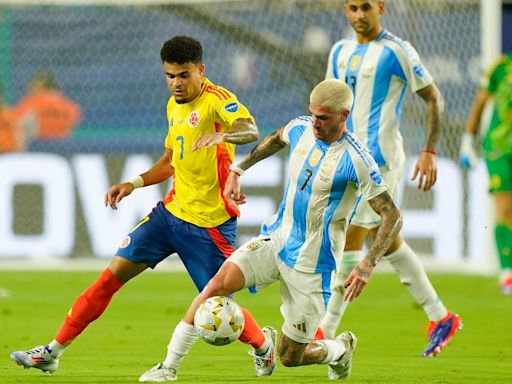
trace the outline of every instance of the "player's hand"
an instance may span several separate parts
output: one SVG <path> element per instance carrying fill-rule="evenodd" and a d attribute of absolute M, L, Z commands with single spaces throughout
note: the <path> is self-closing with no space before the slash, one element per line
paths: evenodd
<path fill-rule="evenodd" d="M 437 178 L 437 167 L 434 153 L 425 152 L 421 152 L 421 153 L 415 166 L 413 174 L 410 180 L 414 180 L 418 179 L 417 184 L 417 188 L 425 191 L 429 191 L 435 183 Z"/>
<path fill-rule="evenodd" d="M 126 196 L 130 195 L 134 189 L 133 183 L 127 182 L 124 183 L 116 184 L 111 187 L 106 193 L 104 197 L 104 203 L 105 207 L 109 205 L 112 209 L 117 210 L 117 204 Z"/>
<path fill-rule="evenodd" d="M 240 183 L 240 176 L 234 172 L 230 172 L 224 189 L 223 196 L 233 208 L 238 209 L 237 206 L 241 205 L 246 203 L 246 195 L 240 193 L 241 188 Z"/>
<path fill-rule="evenodd" d="M 474 148 L 474 138 L 471 134 L 466 132 L 462 137 L 460 150 L 459 153 L 459 162 L 462 167 L 466 169 L 470 169 L 476 166 L 478 161 L 478 157 Z"/>
<path fill-rule="evenodd" d="M 202 136 L 194 143 L 192 147 L 192 151 L 205 147 L 208 148 L 212 147 L 214 145 L 220 144 L 224 142 L 224 136 L 222 132 L 217 132 L 219 133 L 207 134 Z"/>
<path fill-rule="evenodd" d="M 368 281 L 372 274 L 375 267 L 367 262 L 363 259 L 352 271 L 345 281 L 344 284 L 345 291 L 344 296 L 344 300 L 349 302 L 353 300 L 358 297 L 366 285 L 367 285 Z"/>

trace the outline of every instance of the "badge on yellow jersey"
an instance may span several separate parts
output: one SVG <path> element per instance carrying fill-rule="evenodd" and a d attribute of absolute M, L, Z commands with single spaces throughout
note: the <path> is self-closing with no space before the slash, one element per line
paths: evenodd
<path fill-rule="evenodd" d="M 198 126 L 200 120 L 199 117 L 199 113 L 196 111 L 192 111 L 189 116 L 188 118 L 188 122 L 191 127 L 193 127 L 193 128 Z"/>

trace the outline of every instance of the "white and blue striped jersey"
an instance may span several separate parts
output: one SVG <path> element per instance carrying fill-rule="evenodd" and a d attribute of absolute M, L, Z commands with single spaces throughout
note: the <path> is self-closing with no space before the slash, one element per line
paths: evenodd
<path fill-rule="evenodd" d="M 433 83 L 432 77 L 422 64 L 416 51 L 408 42 L 401 39 L 384 29 L 374 40 L 366 44 L 359 44 L 355 37 L 338 41 L 331 49 L 329 57 L 326 78 L 337 78 L 345 81 L 351 88 L 354 94 L 354 103 L 347 124 L 348 129 L 367 145 L 379 166 L 386 166 L 390 169 L 402 166 L 405 160 L 402 137 L 399 130 L 399 121 L 402 109 L 402 104 L 407 86 L 415 92 Z"/>
<path fill-rule="evenodd" d="M 311 117 L 300 117 L 289 122 L 284 129 L 283 138 L 290 145 L 289 166 L 289 178 L 278 212 L 264 223 L 260 235 L 272 237 L 279 257 L 289 266 L 303 272 L 312 273 L 322 273 L 334 271 L 342 258 L 345 241 L 345 234 L 350 216 L 360 196 L 368 200 L 388 190 L 383 181 L 379 169 L 368 150 L 352 133 L 348 132 L 337 141 L 329 145 L 314 137 Z"/>

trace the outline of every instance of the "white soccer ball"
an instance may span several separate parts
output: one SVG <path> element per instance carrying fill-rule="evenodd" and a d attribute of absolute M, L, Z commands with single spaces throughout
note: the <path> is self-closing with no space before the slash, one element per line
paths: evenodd
<path fill-rule="evenodd" d="M 194 317 L 194 323 L 200 337 L 207 343 L 217 346 L 226 345 L 232 342 L 238 338 L 242 332 L 244 327 L 244 319 L 242 311 L 239 305 L 230 298 L 222 296 L 214 296 L 203 301 L 198 308 Z"/>

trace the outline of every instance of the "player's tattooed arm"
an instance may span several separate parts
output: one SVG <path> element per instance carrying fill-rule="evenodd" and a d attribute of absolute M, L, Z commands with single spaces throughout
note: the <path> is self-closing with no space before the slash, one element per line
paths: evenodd
<path fill-rule="evenodd" d="M 280 128 L 267 136 L 255 147 L 252 150 L 238 165 L 242 170 L 246 170 L 253 165 L 277 152 L 288 145 L 282 138 L 282 132 L 284 128 Z"/>
<path fill-rule="evenodd" d="M 366 285 L 373 272 L 376 265 L 383 256 L 399 233 L 402 226 L 402 218 L 400 212 L 394 203 L 389 192 L 385 191 L 379 195 L 369 200 L 369 204 L 376 213 L 380 215 L 381 219 L 381 224 L 378 230 L 375 238 L 367 254 L 354 269 L 344 283 L 345 289 L 344 300 L 351 301 L 359 296 Z"/>
<path fill-rule="evenodd" d="M 444 112 L 444 100 L 439 90 L 435 84 L 432 84 L 417 91 L 418 95 L 425 101 L 427 105 L 426 128 L 425 144 L 424 148 L 431 151 L 435 151 L 436 145 L 440 138 L 442 130 L 441 123 L 441 117 Z"/>
<path fill-rule="evenodd" d="M 251 166 L 277 152 L 288 144 L 282 139 L 283 128 L 281 128 L 267 136 L 237 165 L 232 165 L 230 173 L 225 185 L 223 195 L 231 206 L 235 208 L 239 205 L 246 203 L 246 196 L 241 193 L 240 176 Z"/>
<path fill-rule="evenodd" d="M 194 151 L 204 147 L 207 148 L 226 142 L 234 144 L 246 144 L 254 141 L 259 138 L 259 131 L 257 126 L 252 119 L 246 118 L 237 118 L 232 125 L 232 130 L 225 132 L 217 132 L 203 135 L 192 145 L 192 151 Z"/>
<path fill-rule="evenodd" d="M 239 118 L 234 121 L 232 125 L 233 126 L 233 130 L 224 133 L 224 141 L 235 144 L 244 144 L 252 142 L 259 138 L 259 133 L 258 128 L 252 119 L 246 118 Z"/>
<path fill-rule="evenodd" d="M 394 203 L 390 193 L 386 191 L 368 201 L 368 202 L 371 207 L 381 218 L 381 224 L 376 234 L 376 236 L 367 254 L 364 259 L 368 265 L 375 267 L 378 262 L 379 261 L 398 235 L 402 226 L 402 218 L 399 210 Z"/>

